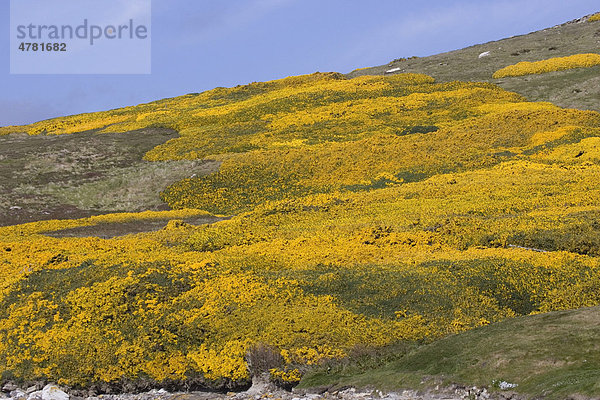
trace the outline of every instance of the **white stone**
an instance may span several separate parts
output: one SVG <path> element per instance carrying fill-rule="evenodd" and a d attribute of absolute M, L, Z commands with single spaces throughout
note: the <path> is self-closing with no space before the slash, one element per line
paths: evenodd
<path fill-rule="evenodd" d="M 26 393 L 24 392 L 20 389 L 17 389 L 10 392 L 10 394 L 11 398 L 16 399 L 22 399 L 27 397 Z"/>
<path fill-rule="evenodd" d="M 55 385 L 49 384 L 44 387 L 42 391 L 42 400 L 69 400 L 70 396 L 59 388 L 59 387 Z"/>
<path fill-rule="evenodd" d="M 18 387 L 14 384 L 9 382 L 3 386 L 2 390 L 6 392 L 10 392 L 18 389 Z"/>
<path fill-rule="evenodd" d="M 27 400 L 41 400 L 43 395 L 43 391 L 33 391 L 28 394 Z"/>
<path fill-rule="evenodd" d="M 491 54 L 491 52 L 489 51 L 488 51 L 481 53 L 478 57 L 479 59 L 490 56 Z"/>
<path fill-rule="evenodd" d="M 510 383 L 505 381 L 501 381 L 499 384 L 499 388 L 502 390 L 512 389 L 517 387 L 518 385 L 519 384 Z"/>
<path fill-rule="evenodd" d="M 385 73 L 392 73 L 397 72 L 401 70 L 401 68 L 397 67 L 398 68 L 393 68 L 389 70 L 385 71 Z"/>

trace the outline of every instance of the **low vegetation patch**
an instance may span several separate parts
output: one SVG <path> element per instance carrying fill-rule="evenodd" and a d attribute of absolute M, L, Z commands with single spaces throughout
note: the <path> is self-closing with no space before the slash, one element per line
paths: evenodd
<path fill-rule="evenodd" d="M 600 65 L 600 54 L 589 53 L 587 54 L 579 54 L 566 57 L 558 57 L 540 61 L 532 62 L 522 62 L 508 66 L 497 71 L 493 75 L 494 79 L 527 75 L 534 74 L 541 74 L 550 72 L 574 69 L 579 68 L 587 68 Z"/>
<path fill-rule="evenodd" d="M 379 350 L 380 354 L 369 358 L 350 357 L 342 362 L 331 363 L 310 371 L 300 384 L 304 387 L 317 386 L 373 386 L 390 390 L 405 388 L 442 386 L 454 383 L 470 386 L 485 387 L 494 392 L 510 390 L 526 395 L 554 399 L 564 399 L 575 393 L 584 396 L 596 396 L 600 390 L 600 350 L 597 344 L 599 338 L 600 310 L 596 307 L 572 311 L 559 312 L 516 318 L 456 335 L 422 346 L 407 352 L 391 348 Z"/>

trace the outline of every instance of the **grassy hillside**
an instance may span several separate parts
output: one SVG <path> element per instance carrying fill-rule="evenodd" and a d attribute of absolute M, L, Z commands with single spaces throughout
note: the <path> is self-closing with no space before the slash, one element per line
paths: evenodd
<path fill-rule="evenodd" d="M 430 388 L 440 384 L 453 382 L 469 386 L 487 387 L 494 391 L 508 390 L 508 384 L 518 385 L 511 389 L 525 395 L 548 398 L 563 399 L 577 393 L 580 397 L 597 395 L 599 391 L 600 365 L 600 352 L 597 345 L 600 335 L 600 309 L 596 307 L 572 311 L 566 311 L 516 318 L 449 337 L 407 352 L 405 356 L 389 354 L 385 356 L 394 360 L 369 369 L 363 366 L 368 358 L 364 355 L 344 365 L 328 365 L 329 370 L 322 368 L 306 377 L 302 385 L 373 386 L 390 390 L 415 387 Z"/>
<path fill-rule="evenodd" d="M 168 210 L 158 194 L 171 183 L 195 174 L 200 175 L 217 171 L 220 163 L 203 160 L 155 163 L 143 161 L 143 155 L 156 146 L 178 136 L 177 132 L 168 129 L 146 128 L 141 130 L 124 133 L 107 133 L 99 134 L 94 131 L 82 132 L 75 135 L 41 135 L 31 136 L 22 134 L 0 135 L 0 226 L 4 226 L 33 221 L 62 218 L 79 218 L 111 212 L 158 210 Z"/>
<path fill-rule="evenodd" d="M 522 61 L 539 61 L 555 57 L 564 57 L 584 53 L 598 53 L 600 38 L 600 21 L 589 17 L 583 18 L 528 34 L 472 46 L 462 49 L 427 57 L 395 60 L 385 65 L 357 70 L 350 73 L 350 77 L 365 75 L 384 75 L 387 71 L 398 68 L 398 73 L 418 72 L 430 75 L 440 82 L 457 80 L 490 82 L 497 84 L 505 89 L 519 93 L 532 101 L 549 101 L 559 106 L 600 111 L 600 70 L 600 66 L 588 69 L 554 72 L 549 74 L 493 79 L 492 76 L 497 70 Z M 479 54 L 490 51 L 490 56 L 479 58 Z"/>
<path fill-rule="evenodd" d="M 1 153 L 6 197 L 4 215 L 31 212 L 20 221 L 7 219 L 0 229 L 0 370 L 3 380 L 47 379 L 82 388 L 108 383 L 118 389 L 164 384 L 182 387 L 238 387 L 249 382 L 248 353 L 271 348 L 273 379 L 296 384 L 306 369 L 325 360 L 340 359 L 358 349 L 431 341 L 513 317 L 600 304 L 600 188 L 600 113 L 528 101 L 522 96 L 486 82 L 441 82 L 422 74 L 349 77 L 335 73 L 315 74 L 215 90 L 110 111 L 59 118 L 21 127 L 2 128 L 0 139 L 12 144 L 24 158 Z M 109 214 L 77 219 L 40 218 L 42 199 L 50 197 L 71 211 Z M 43 146 L 45 157 L 28 156 L 30 149 Z M 174 210 L 162 210 L 158 196 Z"/>

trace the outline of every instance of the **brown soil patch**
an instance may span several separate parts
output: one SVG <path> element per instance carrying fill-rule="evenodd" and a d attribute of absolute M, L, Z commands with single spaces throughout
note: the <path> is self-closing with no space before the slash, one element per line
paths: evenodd
<path fill-rule="evenodd" d="M 164 228 L 170 219 L 153 219 L 119 223 L 102 223 L 97 225 L 73 228 L 45 233 L 45 235 L 57 238 L 80 237 L 97 237 L 105 239 L 132 234 L 156 231 Z M 189 218 L 182 220 L 188 224 L 198 226 L 201 225 L 209 224 L 225 219 L 214 216 L 202 216 L 198 217 Z"/>

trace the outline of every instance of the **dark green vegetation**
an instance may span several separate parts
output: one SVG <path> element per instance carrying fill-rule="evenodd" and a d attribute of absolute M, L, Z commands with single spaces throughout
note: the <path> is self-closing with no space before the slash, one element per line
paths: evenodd
<path fill-rule="evenodd" d="M 350 359 L 346 363 L 332 364 L 315 370 L 303 379 L 300 387 L 319 386 L 372 386 L 390 390 L 402 388 L 431 387 L 441 383 L 457 383 L 489 387 L 496 391 L 501 381 L 519 385 L 514 390 L 527 395 L 548 398 L 565 398 L 576 393 L 585 396 L 597 394 L 600 389 L 600 308 L 594 307 L 571 311 L 563 311 L 511 319 L 456 335 L 425 345 L 417 347 L 411 351 L 409 347 L 371 354 L 365 353 Z"/>
<path fill-rule="evenodd" d="M 393 68 L 401 68 L 397 73 L 412 72 L 424 73 L 434 77 L 439 83 L 456 80 L 492 82 L 507 90 L 516 92 L 525 96 L 531 101 L 549 101 L 562 107 L 595 110 L 600 111 L 600 67 L 549 73 L 548 74 L 496 79 L 492 79 L 492 74 L 500 68 L 523 61 L 538 61 L 550 58 L 567 56 L 582 53 L 597 53 L 600 46 L 600 22 L 587 22 L 587 17 L 525 35 L 521 35 L 427 57 L 395 60 L 385 65 L 353 71 L 348 76 L 354 76 L 374 74 L 380 75 Z M 480 54 L 489 51 L 491 55 L 478 59 Z"/>
<path fill-rule="evenodd" d="M 171 183 L 194 174 L 200 175 L 213 172 L 218 168 L 219 163 L 210 161 L 185 161 L 153 163 L 142 160 L 143 155 L 151 149 L 177 136 L 177 132 L 167 129 L 150 128 L 131 132 L 98 134 L 93 131 L 68 135 L 46 135 L 30 136 L 22 134 L 0 135 L 0 226 L 57 218 L 78 218 L 111 212 L 169 209 L 160 200 L 158 193 Z"/>

